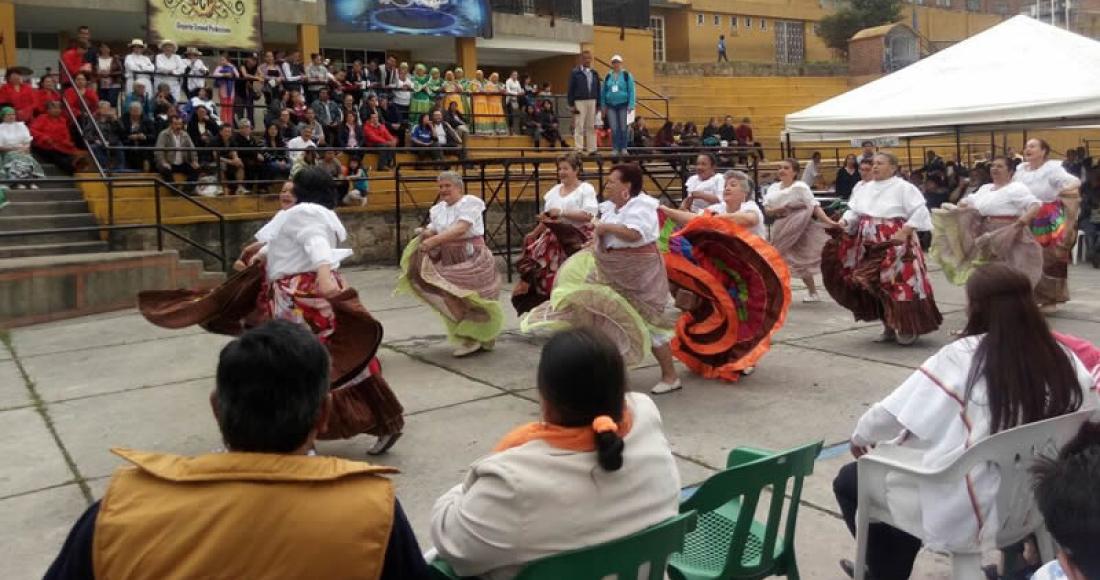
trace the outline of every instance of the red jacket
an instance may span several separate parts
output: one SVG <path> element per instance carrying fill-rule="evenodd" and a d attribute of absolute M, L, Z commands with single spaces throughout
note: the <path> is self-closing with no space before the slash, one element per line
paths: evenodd
<path fill-rule="evenodd" d="M 55 89 L 48 89 L 40 88 L 36 90 L 35 99 L 36 99 L 35 110 L 35 114 L 45 114 L 47 111 L 47 106 L 49 102 L 60 102 L 62 99 L 61 93 Z"/>
<path fill-rule="evenodd" d="M 74 79 L 77 74 L 86 64 L 84 58 L 86 52 L 78 47 L 73 47 L 62 52 L 61 59 L 62 63 Z M 87 65 L 87 69 L 90 70 L 90 65 Z M 88 78 L 90 83 L 92 78 Z"/>
<path fill-rule="evenodd" d="M 738 143 L 744 145 L 746 144 L 751 145 L 753 142 L 753 131 L 750 125 L 740 124 L 735 129 L 735 133 Z"/>
<path fill-rule="evenodd" d="M 380 123 L 376 126 L 372 126 L 370 123 L 366 123 L 363 128 L 364 135 L 364 139 L 368 145 L 387 145 L 396 138 L 388 131 L 385 125 Z"/>
<path fill-rule="evenodd" d="M 63 94 L 63 98 L 72 110 L 73 114 L 79 117 L 84 113 L 84 109 L 80 105 L 75 85 L 66 89 Z M 98 106 L 99 99 L 96 91 L 89 85 L 84 89 L 84 98 L 91 113 L 94 114 Z"/>
<path fill-rule="evenodd" d="M 0 87 L 0 103 L 5 103 L 10 105 L 16 110 L 18 120 L 28 124 L 33 117 L 36 100 L 35 90 L 29 84 L 21 84 L 17 92 L 11 84 L 5 84 Z"/>
<path fill-rule="evenodd" d="M 29 128 L 35 147 L 71 155 L 76 154 L 77 150 L 72 141 L 67 119 L 63 116 L 53 117 L 44 114 L 35 118 Z"/>

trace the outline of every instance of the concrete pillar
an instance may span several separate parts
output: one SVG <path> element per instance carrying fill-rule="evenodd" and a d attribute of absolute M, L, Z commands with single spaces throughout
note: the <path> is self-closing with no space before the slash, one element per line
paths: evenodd
<path fill-rule="evenodd" d="M 477 59 L 476 38 L 455 38 L 455 51 L 457 66 L 464 69 L 467 78 L 472 78 L 474 70 L 475 72 L 478 66 Z"/>
<path fill-rule="evenodd" d="M 17 65 L 16 58 L 15 5 L 10 2 L 0 2 L 0 39 L 2 39 L 2 44 L 0 44 L 0 68 L 9 68 Z"/>
<path fill-rule="evenodd" d="M 594 24 L 594 19 L 593 0 L 581 0 L 581 20 L 583 24 L 592 25 Z"/>
<path fill-rule="evenodd" d="M 308 63 L 311 54 L 320 53 L 319 26 L 311 24 L 299 24 L 297 28 L 297 48 L 302 55 L 303 61 Z"/>

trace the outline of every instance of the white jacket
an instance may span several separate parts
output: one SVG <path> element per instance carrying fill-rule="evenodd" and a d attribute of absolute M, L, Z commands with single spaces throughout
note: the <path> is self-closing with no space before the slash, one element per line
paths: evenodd
<path fill-rule="evenodd" d="M 663 432 L 659 411 L 649 396 L 632 392 L 625 397 L 633 415 L 633 425 L 626 437 L 622 469 L 610 473 L 599 467 L 595 452 L 575 452 L 553 448 L 541 439 L 474 461 L 464 481 L 436 500 L 432 518 L 432 541 L 441 558 L 451 564 L 458 576 L 481 576 L 489 580 L 511 580 L 526 563 L 558 553 L 611 541 L 635 533 L 678 514 L 680 478 L 669 444 Z"/>

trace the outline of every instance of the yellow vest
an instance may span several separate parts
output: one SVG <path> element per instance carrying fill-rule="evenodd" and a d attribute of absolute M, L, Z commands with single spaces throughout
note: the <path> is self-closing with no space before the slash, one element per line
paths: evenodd
<path fill-rule="evenodd" d="M 118 469 L 101 503 L 94 535 L 93 558 L 95 577 L 100 580 L 235 579 L 376 579 L 380 576 L 393 522 L 394 494 L 390 481 L 378 475 L 396 473 L 396 469 L 330 457 L 244 453 L 222 453 L 191 457 L 117 449 L 111 451 L 134 465 Z"/>

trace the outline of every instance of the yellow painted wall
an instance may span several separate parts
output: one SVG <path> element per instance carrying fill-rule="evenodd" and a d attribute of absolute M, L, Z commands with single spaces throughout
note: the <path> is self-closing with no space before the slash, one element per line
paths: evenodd
<path fill-rule="evenodd" d="M 651 30 L 626 29 L 622 39 L 620 39 L 621 28 L 596 26 L 593 31 L 593 43 L 592 50 L 594 55 L 606 62 L 610 62 L 611 56 L 617 54 L 623 56 L 625 68 L 639 81 L 648 85 L 652 83 L 654 77 L 653 56 L 653 38 Z M 596 67 L 601 70 L 605 67 Z"/>
<path fill-rule="evenodd" d="M 934 7 L 905 5 L 902 11 L 902 17 L 900 21 L 913 26 L 913 12 L 917 14 L 917 30 L 921 36 L 934 43 L 947 42 L 957 42 L 987 29 L 1004 20 L 1006 17 L 995 14 L 976 13 L 958 10 L 948 10 Z"/>

